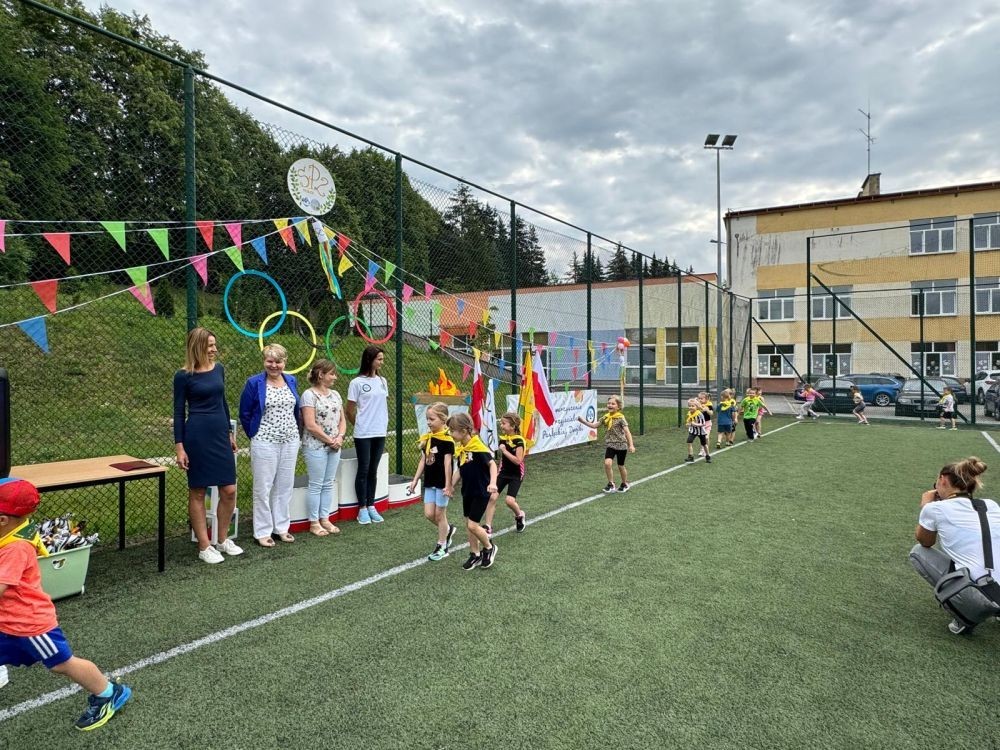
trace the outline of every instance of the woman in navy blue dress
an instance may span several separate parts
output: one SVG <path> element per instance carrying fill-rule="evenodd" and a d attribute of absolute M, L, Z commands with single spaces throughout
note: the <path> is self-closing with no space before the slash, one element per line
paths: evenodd
<path fill-rule="evenodd" d="M 188 332 L 185 365 L 174 377 L 174 435 L 177 465 L 188 473 L 190 523 L 198 541 L 200 559 L 211 564 L 223 562 L 222 552 L 232 556 L 244 551 L 225 535 L 236 504 L 235 437 L 230 429 L 229 409 L 225 396 L 224 368 L 216 362 L 217 348 L 215 335 L 203 327 L 197 327 Z M 210 542 L 206 523 L 205 494 L 208 486 L 217 486 L 219 498 L 216 519 L 219 541 L 214 548 Z"/>

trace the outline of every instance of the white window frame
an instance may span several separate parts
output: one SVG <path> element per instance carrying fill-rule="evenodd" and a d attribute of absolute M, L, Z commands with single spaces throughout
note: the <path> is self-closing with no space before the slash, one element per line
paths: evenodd
<path fill-rule="evenodd" d="M 978 214 L 973 216 L 973 244 L 976 251 L 996 249 L 1000 249 L 1000 213 L 993 213 L 989 214 Z"/>
<path fill-rule="evenodd" d="M 975 310 L 976 314 L 995 314 L 1000 313 L 1000 277 L 985 277 L 976 279 L 975 288 Z"/>
<path fill-rule="evenodd" d="M 989 372 L 1000 369 L 1000 341 L 976 341 L 976 370 Z M 999 366 L 992 366 L 995 362 Z"/>
<path fill-rule="evenodd" d="M 909 251 L 911 255 L 936 254 L 955 252 L 955 234 L 956 216 L 911 220 L 909 232 Z"/>
<path fill-rule="evenodd" d="M 824 344 L 813 344 L 810 360 L 810 373 L 815 377 L 822 375 L 827 377 L 842 376 L 852 372 L 853 352 L 853 346 L 849 343 L 837 343 L 835 353 L 831 343 Z M 837 368 L 835 373 L 827 372 L 826 363 L 826 357 L 835 356 Z"/>
<path fill-rule="evenodd" d="M 923 372 L 926 377 L 938 377 L 943 376 L 957 377 L 957 355 L 955 342 L 925 342 L 923 356 L 925 366 L 921 370 L 921 355 L 919 342 L 911 342 L 911 365 L 919 372 Z M 935 368 L 927 364 L 928 355 L 939 362 L 939 367 Z"/>
<path fill-rule="evenodd" d="M 794 301 L 794 289 L 776 289 L 772 290 L 759 290 L 757 302 L 758 306 L 758 319 L 768 321 L 790 321 L 795 320 Z"/>
<path fill-rule="evenodd" d="M 949 279 L 945 280 L 931 280 L 911 282 L 911 317 L 919 317 L 919 289 L 924 289 L 924 317 L 941 317 L 957 315 L 957 279 Z"/>
<path fill-rule="evenodd" d="M 812 293 L 812 320 L 832 320 L 834 303 L 833 296 L 824 292 Z M 842 301 L 837 303 L 837 319 L 848 319 L 852 317 L 844 307 L 843 303 L 851 304 L 852 300 L 851 295 L 852 287 L 847 286 L 831 287 L 831 291 Z M 816 306 L 819 306 L 821 314 L 817 314 Z"/>
<path fill-rule="evenodd" d="M 757 371 L 758 377 L 792 377 L 796 374 L 792 364 L 794 358 L 794 344 L 783 345 L 757 344 Z M 773 374 L 771 370 L 772 363 L 776 361 L 780 364 L 780 374 Z"/>

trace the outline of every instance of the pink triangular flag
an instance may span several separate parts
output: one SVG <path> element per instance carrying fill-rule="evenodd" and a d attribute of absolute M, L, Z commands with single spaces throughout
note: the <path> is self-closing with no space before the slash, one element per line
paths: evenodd
<path fill-rule="evenodd" d="M 5 228 L 6 220 L 0 220 L 0 252 L 5 252 Z"/>
<path fill-rule="evenodd" d="M 462 378 L 463 382 L 467 380 L 472 368 L 469 364 L 463 364 Z"/>
<path fill-rule="evenodd" d="M 207 220 L 202 220 L 194 222 L 209 250 L 213 250 L 214 228 L 214 222 Z"/>
<path fill-rule="evenodd" d="M 414 290 L 412 287 L 404 283 L 402 289 L 402 298 L 404 302 L 408 302 L 413 294 Z"/>
<path fill-rule="evenodd" d="M 574 381 L 578 378 L 578 367 L 573 365 L 572 370 L 572 375 Z"/>
<path fill-rule="evenodd" d="M 53 279 L 33 282 L 30 284 L 42 302 L 51 313 L 55 313 L 57 306 L 57 289 L 58 281 Z"/>
<path fill-rule="evenodd" d="M 435 288 L 432 284 L 425 282 L 424 287 L 424 295 L 426 299 L 430 300 L 433 292 Z"/>
<path fill-rule="evenodd" d="M 207 257 L 204 255 L 195 255 L 190 260 L 190 264 L 194 267 L 202 281 L 204 286 L 207 286 Z"/>
<path fill-rule="evenodd" d="M 156 315 L 151 291 L 148 282 L 140 287 L 134 286 L 129 288 L 129 292 L 133 294 L 146 308 L 151 314 Z"/>
<path fill-rule="evenodd" d="M 43 233 L 43 237 L 47 240 L 63 259 L 67 265 L 70 265 L 70 233 L 56 233 L 50 232 L 48 233 Z"/>
<path fill-rule="evenodd" d="M 371 291 L 374 286 L 376 282 L 376 278 L 371 275 L 367 275 L 366 279 L 363 293 L 366 294 Z"/>
<path fill-rule="evenodd" d="M 242 224 L 238 223 L 228 223 L 224 225 L 236 248 L 242 246 Z"/>

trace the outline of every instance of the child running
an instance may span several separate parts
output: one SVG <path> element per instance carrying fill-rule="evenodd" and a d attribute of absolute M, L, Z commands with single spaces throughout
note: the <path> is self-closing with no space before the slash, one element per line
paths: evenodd
<path fill-rule="evenodd" d="M 705 426 L 706 422 L 704 408 L 699 398 L 690 398 L 688 402 L 688 411 L 686 423 L 688 429 L 687 442 L 688 455 L 684 458 L 686 462 L 694 462 L 693 443 L 695 439 L 699 439 L 707 463 L 711 463 L 711 457 L 708 451 L 709 442 L 706 435 Z"/>
<path fill-rule="evenodd" d="M 812 409 L 817 398 L 823 399 L 822 394 L 815 390 L 811 384 L 806 384 L 803 390 L 803 394 L 804 402 L 796 419 L 799 420 L 804 420 L 807 416 L 811 416 L 814 421 L 819 418 L 819 414 Z"/>
<path fill-rule="evenodd" d="M 854 405 L 852 412 L 857 418 L 859 424 L 870 425 L 869 421 L 864 413 L 865 409 L 865 402 L 860 390 L 857 386 L 851 386 L 851 392 Z"/>
<path fill-rule="evenodd" d="M 517 414 L 508 411 L 499 420 L 500 435 L 499 440 L 499 451 L 501 456 L 497 487 L 497 496 L 506 489 L 505 503 L 514 514 L 516 532 L 523 532 L 525 528 L 525 514 L 517 502 L 517 496 L 525 474 L 525 440 L 519 433 L 521 421 Z M 492 538 L 492 526 L 498 498 L 494 497 L 490 500 L 484 518 L 486 531 Z"/>
<path fill-rule="evenodd" d="M 492 453 L 475 432 L 475 428 L 471 418 L 467 413 L 457 413 L 448 418 L 447 425 L 455 442 L 455 453 L 459 471 L 452 474 L 451 490 L 453 495 L 456 482 L 462 482 L 463 509 L 471 554 L 461 568 L 468 571 L 477 567 L 488 568 L 493 565 L 497 554 L 497 546 L 493 544 L 486 530 L 480 525 L 489 502 L 497 497 L 497 466 Z"/>
<path fill-rule="evenodd" d="M 718 428 L 716 449 L 721 449 L 723 441 L 730 447 L 734 444 L 735 423 L 737 408 L 737 403 L 733 397 L 734 393 L 732 389 L 724 389 L 721 395 L 718 412 Z"/>
<path fill-rule="evenodd" d="M 59 625 L 52 600 L 42 589 L 38 555 L 48 555 L 29 516 L 39 507 L 39 493 L 33 484 L 20 478 L 0 479 L 0 666 L 28 666 L 40 662 L 51 671 L 65 676 L 90 692 L 87 709 L 74 724 L 78 730 L 87 731 L 103 726 L 119 711 L 133 694 L 129 687 L 116 681 L 109 681 L 93 662 L 74 656 Z"/>
<path fill-rule="evenodd" d="M 741 415 L 748 441 L 753 441 L 756 437 L 756 422 L 759 415 L 760 401 L 756 394 L 756 390 L 752 387 L 746 389 L 745 396 L 741 401 L 739 405 L 738 410 Z"/>
<path fill-rule="evenodd" d="M 421 450 L 416 472 L 408 488 L 408 494 L 412 495 L 419 479 L 424 476 L 424 517 L 438 528 L 437 546 L 427 558 L 432 561 L 438 561 L 448 556 L 456 528 L 447 521 L 447 508 L 451 495 L 453 456 L 455 452 L 455 443 L 445 427 L 448 417 L 448 406 L 440 401 L 427 407 L 426 420 L 429 431 L 420 437 L 419 443 Z"/>
<path fill-rule="evenodd" d="M 605 438 L 605 452 L 604 465 L 607 483 L 603 491 L 607 493 L 619 492 L 624 493 L 629 490 L 625 462 L 627 454 L 635 452 L 634 442 L 627 421 L 621 411 L 623 404 L 619 397 L 613 395 L 608 398 L 607 405 L 607 412 L 599 422 L 590 422 L 579 416 L 577 421 L 596 430 L 602 424 L 606 427 Z M 613 459 L 617 461 L 621 484 L 616 490 L 613 479 L 613 470 L 612 463 Z"/>
<path fill-rule="evenodd" d="M 759 438 L 763 436 L 762 426 L 763 422 L 763 418 L 771 413 L 766 403 L 763 398 L 763 392 L 761 387 L 754 388 L 754 391 L 759 403 L 758 413 L 755 423 L 755 429 L 756 437 Z"/>
<path fill-rule="evenodd" d="M 706 444 L 710 442 L 714 412 L 714 407 L 707 392 L 700 392 L 698 395 L 698 400 L 705 417 L 704 433 L 706 438 Z M 699 454 L 703 456 L 708 455 L 708 448 L 703 446 Z"/>
<path fill-rule="evenodd" d="M 937 429 L 947 429 L 946 422 L 950 421 L 952 430 L 958 430 L 955 415 L 955 399 L 951 387 L 945 386 L 943 389 L 943 395 L 939 401 L 938 405 L 941 410 L 940 417 L 940 423 Z"/>

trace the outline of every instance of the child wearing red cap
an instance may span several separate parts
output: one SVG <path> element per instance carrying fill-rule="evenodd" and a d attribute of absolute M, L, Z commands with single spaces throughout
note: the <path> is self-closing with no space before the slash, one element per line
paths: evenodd
<path fill-rule="evenodd" d="M 27 666 L 40 662 L 52 671 L 64 675 L 90 692 L 87 709 L 75 724 L 79 730 L 88 731 L 104 725 L 131 697 L 131 688 L 116 681 L 109 681 L 93 662 L 74 656 L 59 626 L 51 598 L 41 588 L 41 575 L 36 556 L 47 554 L 29 517 L 39 505 L 39 494 L 34 485 L 20 478 L 0 479 L 0 665 Z"/>

